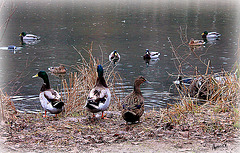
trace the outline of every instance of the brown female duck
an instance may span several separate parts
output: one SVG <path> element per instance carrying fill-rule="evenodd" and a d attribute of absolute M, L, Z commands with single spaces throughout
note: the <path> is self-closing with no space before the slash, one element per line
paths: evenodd
<path fill-rule="evenodd" d="M 125 98 L 122 105 L 123 107 L 122 112 L 122 116 L 125 121 L 128 122 L 134 123 L 140 120 L 140 117 L 143 115 L 144 111 L 144 99 L 141 92 L 140 87 L 141 84 L 147 80 L 143 77 L 141 76 L 137 78 L 134 83 L 134 90 L 127 96 Z"/>

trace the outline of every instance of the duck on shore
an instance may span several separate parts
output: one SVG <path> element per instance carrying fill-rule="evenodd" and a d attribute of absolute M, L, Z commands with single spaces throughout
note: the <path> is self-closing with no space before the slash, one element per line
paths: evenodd
<path fill-rule="evenodd" d="M 44 82 L 40 90 L 39 98 L 42 106 L 43 107 L 45 111 L 45 115 L 42 117 L 47 117 L 46 114 L 47 111 L 51 113 L 51 114 L 55 114 L 56 117 L 57 115 L 57 114 L 61 113 L 63 109 L 64 105 L 64 104 L 60 99 L 61 97 L 57 91 L 52 89 L 50 86 L 50 84 L 47 73 L 44 71 L 39 71 L 35 76 L 34 74 L 33 78 L 38 77 L 42 78 Z"/>
<path fill-rule="evenodd" d="M 146 80 L 144 77 L 140 76 L 134 82 L 134 89 L 130 94 L 126 96 L 122 104 L 122 116 L 124 120 L 128 123 L 128 122 L 132 123 L 139 122 L 141 116 L 143 115 L 144 111 L 144 99 L 141 92 L 140 87 L 141 84 L 147 81 Z"/>
<path fill-rule="evenodd" d="M 110 91 L 107 85 L 103 75 L 103 67 L 100 65 L 98 65 L 97 68 L 98 75 L 95 86 L 91 90 L 88 96 L 87 101 L 85 106 L 87 110 L 93 113 L 93 117 L 95 117 L 94 113 L 100 112 L 101 110 L 102 114 L 101 118 L 104 119 L 104 114 L 103 116 L 104 111 L 108 109 L 110 103 L 111 95 Z"/>

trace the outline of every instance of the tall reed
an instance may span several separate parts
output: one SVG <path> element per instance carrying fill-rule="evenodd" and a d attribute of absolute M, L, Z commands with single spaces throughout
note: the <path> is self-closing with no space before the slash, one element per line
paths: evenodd
<path fill-rule="evenodd" d="M 86 58 L 82 55 L 80 51 L 75 48 L 74 48 L 79 54 L 81 59 L 81 63 L 74 66 L 75 71 L 77 72 L 71 72 L 68 78 L 63 80 L 62 83 L 63 90 L 65 94 L 64 95 L 65 100 L 66 98 L 65 116 L 86 115 L 86 112 L 84 107 L 87 99 L 87 97 L 91 89 L 95 86 L 95 82 L 97 78 L 97 65 L 99 65 L 100 64 L 99 59 L 97 59 L 93 56 L 92 51 L 92 47 L 88 50 L 84 49 L 88 54 L 88 58 Z M 111 94 L 111 104 L 109 108 L 109 110 L 117 110 L 119 105 L 120 105 L 120 101 L 119 97 L 116 96 L 116 88 L 121 88 L 121 84 L 122 80 L 120 76 L 115 70 L 116 66 L 109 62 L 105 63 L 100 63 L 103 65 L 104 69 L 104 77 L 109 88 L 110 88 Z"/>

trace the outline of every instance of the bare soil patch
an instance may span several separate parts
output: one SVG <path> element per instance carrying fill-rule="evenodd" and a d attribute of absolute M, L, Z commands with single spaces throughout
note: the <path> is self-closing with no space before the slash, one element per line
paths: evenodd
<path fill-rule="evenodd" d="M 207 118 L 199 124 L 199 118 L 196 118 L 196 114 L 188 114 L 189 121 L 184 125 L 166 122 L 161 111 L 152 111 L 144 114 L 144 115 L 141 119 L 141 123 L 129 125 L 126 125 L 125 121 L 122 119 L 119 112 L 107 112 L 107 119 L 100 119 L 100 115 L 93 121 L 88 117 L 60 117 L 56 118 L 52 117 L 44 118 L 39 114 L 18 114 L 14 120 L 9 120 L 1 129 L 1 142 L 3 142 L 4 146 L 0 146 L 8 150 L 8 152 L 162 152 L 160 151 L 169 152 L 238 152 L 239 133 L 237 128 L 234 127 L 227 117 L 228 113 L 219 113 L 223 123 L 220 123 L 224 129 L 216 128 L 217 129 L 203 129 L 207 127 L 204 124 L 211 128 L 212 120 L 207 120 Z"/>

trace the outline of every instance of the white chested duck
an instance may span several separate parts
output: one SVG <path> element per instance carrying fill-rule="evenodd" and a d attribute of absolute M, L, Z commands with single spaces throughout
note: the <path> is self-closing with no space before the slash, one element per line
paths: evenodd
<path fill-rule="evenodd" d="M 34 74 L 33 78 L 38 77 L 42 78 L 44 82 L 40 90 L 39 98 L 42 106 L 43 107 L 45 111 L 45 115 L 42 117 L 46 117 L 46 111 L 47 111 L 53 114 L 57 114 L 55 116 L 61 112 L 62 112 L 64 105 L 65 104 L 61 101 L 60 100 L 61 97 L 58 92 L 50 88 L 50 85 L 47 73 L 44 71 L 40 71 L 35 75 Z"/>
<path fill-rule="evenodd" d="M 93 117 L 95 117 L 94 114 L 101 111 L 102 113 L 102 120 L 104 117 L 103 112 L 108 109 L 110 103 L 111 95 L 110 91 L 107 85 L 103 75 L 103 67 L 100 65 L 98 65 L 97 68 L 98 76 L 96 82 L 96 84 L 93 89 L 92 88 L 88 96 L 87 101 L 85 106 L 87 110 L 93 113 Z"/>

